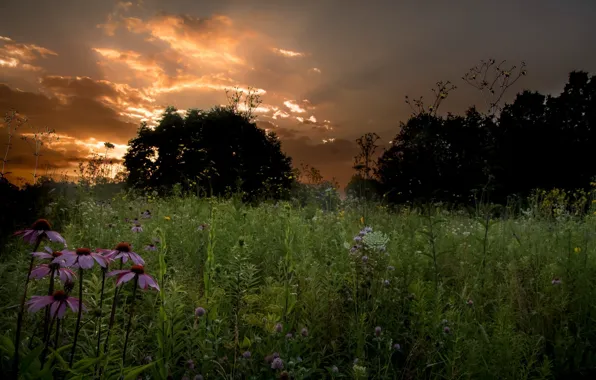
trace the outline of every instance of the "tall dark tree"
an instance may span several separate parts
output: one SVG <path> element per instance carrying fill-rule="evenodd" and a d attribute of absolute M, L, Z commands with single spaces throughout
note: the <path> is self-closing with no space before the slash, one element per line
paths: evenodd
<path fill-rule="evenodd" d="M 141 126 L 138 136 L 130 142 L 130 147 L 125 157 L 125 165 L 130 173 L 129 184 L 138 187 L 159 188 L 165 190 L 178 183 L 187 188 L 198 182 L 207 191 L 217 195 L 222 195 L 228 192 L 242 191 L 247 199 L 269 196 L 277 198 L 284 196 L 292 184 L 291 159 L 281 151 L 281 144 L 274 133 L 267 134 L 244 114 L 231 107 L 216 107 L 207 111 L 189 110 L 183 118 L 173 107 L 167 107 L 157 127 L 153 130 L 145 126 Z"/>

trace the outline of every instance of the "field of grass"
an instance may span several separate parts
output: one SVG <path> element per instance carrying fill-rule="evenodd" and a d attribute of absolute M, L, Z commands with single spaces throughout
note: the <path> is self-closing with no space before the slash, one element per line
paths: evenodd
<path fill-rule="evenodd" d="M 113 248 L 123 240 L 145 259 L 145 272 L 156 280 L 161 290 L 133 290 L 134 280 L 121 285 L 108 344 L 104 345 L 115 293 L 115 278 L 106 276 L 101 309 L 102 271 L 98 265 L 84 271 L 83 298 L 84 306 L 72 370 L 68 366 L 78 315 L 69 309 L 58 326 L 51 324 L 46 372 L 39 372 L 42 364 L 33 358 L 43 350 L 44 312 L 25 312 L 21 340 L 21 375 L 27 378 L 91 378 L 166 379 L 322 379 L 327 378 L 388 379 L 536 379 L 589 377 L 596 365 L 595 287 L 596 265 L 595 216 L 546 218 L 531 214 L 509 219 L 491 219 L 433 208 L 428 214 L 411 211 L 391 212 L 378 206 L 369 206 L 364 221 L 362 205 L 344 206 L 326 213 L 314 207 L 296 208 L 284 203 L 247 207 L 240 202 L 177 197 L 155 200 L 120 196 L 105 204 L 89 200 L 68 211 L 58 204 L 48 208 L 48 218 L 67 241 L 68 248 Z M 7 374 L 11 366 L 17 316 L 32 249 L 15 237 L 0 253 L 0 318 L 2 371 Z M 30 281 L 27 297 L 48 294 L 48 279 Z M 138 218 L 143 232 L 132 232 L 133 219 Z M 107 273 L 120 267 L 120 260 L 113 260 Z M 79 285 L 77 280 L 71 295 L 79 298 Z M 96 349 L 100 328 L 101 332 L 99 360 Z M 129 319 L 130 336 L 123 356 Z M 151 219 L 140 215 L 150 209 Z M 145 250 L 153 243 L 157 250 Z M 55 290 L 63 285 L 56 279 Z M 47 262 L 36 258 L 36 265 Z"/>

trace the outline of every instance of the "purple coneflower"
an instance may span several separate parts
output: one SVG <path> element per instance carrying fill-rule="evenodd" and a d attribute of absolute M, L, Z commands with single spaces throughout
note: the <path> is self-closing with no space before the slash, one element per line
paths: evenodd
<path fill-rule="evenodd" d="M 356 236 L 352 239 L 357 242 L 358 242 L 362 241 L 362 237 L 360 236 Z"/>
<path fill-rule="evenodd" d="M 281 358 L 277 357 L 272 361 L 271 366 L 272 369 L 279 370 L 283 369 L 283 362 Z"/>
<path fill-rule="evenodd" d="M 561 279 L 557 277 L 556 277 L 550 282 L 554 285 L 558 285 L 562 283 Z"/>
<path fill-rule="evenodd" d="M 195 316 L 197 317 L 201 317 L 205 315 L 206 311 L 203 307 L 197 307 L 195 310 Z"/>
<path fill-rule="evenodd" d="M 152 217 L 150 210 L 147 210 L 142 213 L 141 214 L 142 218 L 148 219 Z"/>
<path fill-rule="evenodd" d="M 188 368 L 191 369 L 191 370 L 195 368 L 194 361 L 191 359 L 187 360 L 187 364 L 186 362 Z"/>
<path fill-rule="evenodd" d="M 151 287 L 159 291 L 159 287 L 156 281 L 150 276 L 146 274 L 143 265 L 133 265 L 130 269 L 126 270 L 116 270 L 111 272 L 106 275 L 109 277 L 114 276 L 118 276 L 117 279 L 116 286 L 120 285 L 134 279 L 136 276 L 138 279 L 138 286 L 144 290 Z"/>
<path fill-rule="evenodd" d="M 31 255 L 37 257 L 35 258 L 44 259 L 49 259 L 53 260 L 57 257 L 62 256 L 63 253 L 60 251 L 53 251 L 50 247 L 46 246 L 45 248 L 45 252 L 41 251 L 42 252 L 32 252 Z"/>
<path fill-rule="evenodd" d="M 367 263 L 369 258 L 367 257 L 369 256 L 364 255 L 366 256 L 362 256 L 362 261 L 363 263 Z"/>
<path fill-rule="evenodd" d="M 287 338 L 285 339 L 291 339 L 293 337 L 292 333 L 287 333 L 285 337 Z"/>
<path fill-rule="evenodd" d="M 68 268 L 64 267 L 64 262 L 53 262 L 49 264 L 42 264 L 35 268 L 30 274 L 30 278 L 35 279 L 40 279 L 44 277 L 49 276 L 54 272 L 54 277 L 59 277 L 63 284 L 69 281 L 71 282 L 74 280 L 75 274 L 73 271 Z"/>
<path fill-rule="evenodd" d="M 145 263 L 141 256 L 136 253 L 132 251 L 132 247 L 129 243 L 125 242 L 121 242 L 112 250 L 100 250 L 108 257 L 113 260 L 121 259 L 124 264 L 130 259 L 135 265 L 144 265 Z"/>
<path fill-rule="evenodd" d="M 46 238 L 50 241 L 54 242 L 58 242 L 66 244 L 65 239 L 57 232 L 51 230 L 51 224 L 45 219 L 39 219 L 28 229 L 18 231 L 14 233 L 14 236 L 21 236 L 24 241 L 30 244 L 35 244 L 39 240 Z"/>
<path fill-rule="evenodd" d="M 243 356 L 244 359 L 248 359 L 251 358 L 251 352 L 249 351 L 245 351 L 242 356 Z"/>
<path fill-rule="evenodd" d="M 473 306 L 474 303 L 472 299 L 468 299 L 467 304 L 469 306 Z"/>
<path fill-rule="evenodd" d="M 45 296 L 32 296 L 30 300 L 27 304 L 30 312 L 36 312 L 49 305 L 51 316 L 55 316 L 58 318 L 63 318 L 67 308 L 67 306 L 74 312 L 79 312 L 79 299 L 68 296 L 63 290 L 58 290 L 53 293 L 53 295 Z M 85 310 L 84 305 L 82 310 Z"/>
<path fill-rule="evenodd" d="M 443 331 L 445 334 L 449 334 L 451 331 L 449 327 L 447 326 L 446 325 L 443 329 Z"/>
<path fill-rule="evenodd" d="M 98 252 L 94 252 L 88 248 L 78 248 L 74 251 L 68 251 L 66 250 L 62 251 L 63 255 L 55 258 L 52 262 L 54 263 L 62 261 L 64 262 L 64 266 L 69 266 L 75 268 L 87 269 L 91 269 L 94 264 L 94 260 L 102 267 L 106 268 L 110 260 L 108 257 L 105 257 Z"/>
<path fill-rule="evenodd" d="M 393 345 L 394 350 L 398 351 L 401 350 L 401 345 L 397 343 Z"/>
<path fill-rule="evenodd" d="M 149 244 L 144 247 L 145 252 L 146 251 L 157 251 L 157 247 L 153 244 Z"/>
<path fill-rule="evenodd" d="M 141 225 L 137 223 L 131 228 L 131 230 L 132 232 L 139 233 L 143 231 L 143 229 Z"/>

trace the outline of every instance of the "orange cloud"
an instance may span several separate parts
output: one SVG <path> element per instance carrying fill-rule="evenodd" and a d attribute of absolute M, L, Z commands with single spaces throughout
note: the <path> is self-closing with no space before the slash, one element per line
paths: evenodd
<path fill-rule="evenodd" d="M 49 56 L 55 56 L 58 54 L 49 49 L 33 44 L 18 43 L 8 37 L 0 36 L 0 67 L 21 69 L 29 71 L 40 71 L 41 67 L 31 64 L 41 58 L 46 58 Z"/>
<path fill-rule="evenodd" d="M 271 49 L 278 54 L 285 57 L 295 58 L 300 57 L 304 57 L 305 55 L 304 53 L 288 50 L 277 48 L 275 48 Z"/>

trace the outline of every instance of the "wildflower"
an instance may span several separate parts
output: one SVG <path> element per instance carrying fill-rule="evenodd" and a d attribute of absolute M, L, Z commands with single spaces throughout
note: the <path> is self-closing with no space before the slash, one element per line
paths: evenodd
<path fill-rule="evenodd" d="M 251 352 L 249 351 L 245 351 L 242 355 L 244 359 L 250 359 L 251 357 Z"/>
<path fill-rule="evenodd" d="M 378 338 L 381 334 L 382 330 L 380 326 L 376 326 L 378 327 L 375 327 L 375 334 Z"/>
<path fill-rule="evenodd" d="M 395 269 L 395 267 L 393 266 L 389 266 L 388 265 L 387 270 L 392 271 L 396 270 Z"/>
<path fill-rule="evenodd" d="M 287 333 L 286 335 L 286 339 L 291 339 L 293 337 L 292 333 Z"/>
<path fill-rule="evenodd" d="M 56 258 L 52 261 L 53 263 L 63 261 L 65 266 L 69 266 L 75 268 L 89 269 L 93 267 L 94 263 L 94 259 L 101 267 L 107 267 L 110 259 L 104 256 L 97 252 L 93 252 L 88 248 L 78 248 L 74 251 L 62 251 L 63 255 Z"/>
<path fill-rule="evenodd" d="M 574 250 L 575 253 L 579 253 L 581 252 L 581 248 L 579 247 L 575 247 Z"/>
<path fill-rule="evenodd" d="M 275 331 L 279 333 L 282 332 L 283 328 L 282 324 L 281 323 L 277 323 L 275 326 Z"/>
<path fill-rule="evenodd" d="M 195 316 L 197 317 L 201 317 L 205 315 L 206 311 L 203 307 L 197 307 L 195 310 Z"/>
<path fill-rule="evenodd" d="M 147 219 L 151 218 L 152 215 L 151 214 L 150 210 L 148 210 L 144 211 L 141 215 L 141 217 Z"/>
<path fill-rule="evenodd" d="M 67 308 L 67 305 L 74 313 L 79 311 L 78 299 L 67 295 L 64 291 L 59 290 L 48 296 L 32 296 L 30 300 L 27 304 L 30 312 L 36 312 L 45 307 L 50 305 L 50 315 L 59 318 L 63 318 Z M 85 310 L 84 305 L 82 310 Z"/>
<path fill-rule="evenodd" d="M 401 345 L 397 343 L 393 345 L 394 350 L 398 350 L 397 351 L 401 350 Z"/>
<path fill-rule="evenodd" d="M 357 242 L 358 242 L 362 241 L 362 237 L 360 236 L 356 236 L 352 239 Z"/>
<path fill-rule="evenodd" d="M 332 365 L 331 372 L 334 373 L 338 373 L 339 371 L 338 367 L 334 365 L 333 367 Z"/>
<path fill-rule="evenodd" d="M 280 356 L 281 355 L 277 352 L 274 352 L 272 355 L 273 359 L 279 358 Z"/>
<path fill-rule="evenodd" d="M 142 265 L 133 265 L 130 269 L 126 270 L 116 270 L 111 272 L 106 275 L 109 277 L 114 276 L 118 276 L 117 278 L 116 287 L 135 278 L 137 278 L 139 288 L 146 290 L 149 286 L 159 291 L 159 287 L 156 281 L 150 276 L 146 274 Z"/>
<path fill-rule="evenodd" d="M 143 229 L 141 225 L 137 223 L 137 224 L 134 225 L 131 229 L 132 232 L 139 233 L 143 231 Z"/>
<path fill-rule="evenodd" d="M 189 359 L 186 363 L 187 367 L 192 370 L 193 369 L 195 368 L 194 361 L 191 359 Z"/>
<path fill-rule="evenodd" d="M 554 285 L 558 285 L 562 283 L 562 281 L 557 277 L 556 277 L 550 282 Z"/>
<path fill-rule="evenodd" d="M 451 331 L 449 327 L 447 326 L 446 325 L 443 329 L 443 331 L 445 334 L 449 334 Z"/>
<path fill-rule="evenodd" d="M 157 247 L 153 244 L 149 244 L 144 247 L 145 252 L 146 251 L 157 251 Z"/>
<path fill-rule="evenodd" d="M 364 228 L 363 231 L 365 234 L 369 233 L 373 231 L 372 227 L 367 226 L 367 227 Z"/>
<path fill-rule="evenodd" d="M 367 257 L 369 256 L 364 255 L 366 256 L 362 256 L 362 261 L 363 263 L 367 263 L 369 258 Z"/>
<path fill-rule="evenodd" d="M 388 287 L 390 285 L 390 281 L 386 279 L 387 280 L 383 280 L 385 281 L 383 282 L 386 287 Z"/>
<path fill-rule="evenodd" d="M 113 260 L 121 259 L 124 264 L 130 259 L 135 265 L 144 265 L 145 263 L 141 256 L 136 253 L 132 251 L 132 245 L 126 242 L 121 242 L 112 250 L 100 250 Z"/>
<path fill-rule="evenodd" d="M 275 358 L 272 363 L 271 366 L 272 369 L 279 370 L 283 369 L 283 363 L 282 359 L 278 357 L 279 358 Z"/>
<path fill-rule="evenodd" d="M 472 306 L 473 306 L 474 303 L 472 299 L 468 299 L 467 304 L 467 305 Z"/>
<path fill-rule="evenodd" d="M 166 216 L 163 218 L 167 221 L 170 221 L 171 219 L 171 217 L 170 216 Z"/>
<path fill-rule="evenodd" d="M 308 329 L 305 327 L 301 329 L 301 334 L 303 337 L 307 337 L 308 335 Z"/>
<path fill-rule="evenodd" d="M 22 236 L 22 240 L 30 244 L 35 244 L 38 239 L 42 239 L 46 238 L 50 241 L 54 242 L 58 242 L 66 244 L 65 239 L 57 232 L 51 230 L 51 224 L 47 220 L 43 219 L 39 219 L 28 229 L 18 231 L 14 233 L 14 236 Z"/>
<path fill-rule="evenodd" d="M 33 269 L 31 273 L 29 278 L 36 279 L 40 279 L 44 277 L 48 276 L 53 272 L 55 277 L 59 277 L 61 282 L 64 284 L 68 281 L 73 281 L 75 275 L 73 271 L 68 268 L 64 267 L 64 262 L 53 262 L 49 264 L 40 264 L 37 268 Z"/>
<path fill-rule="evenodd" d="M 202 231 L 207 229 L 208 227 L 208 225 L 206 224 L 202 224 L 197 227 L 197 231 Z"/>
<path fill-rule="evenodd" d="M 60 251 L 53 251 L 50 247 L 46 246 L 45 248 L 45 252 L 32 252 L 31 255 L 37 257 L 35 258 L 44 259 L 54 259 L 57 257 L 62 256 L 62 252 Z"/>

